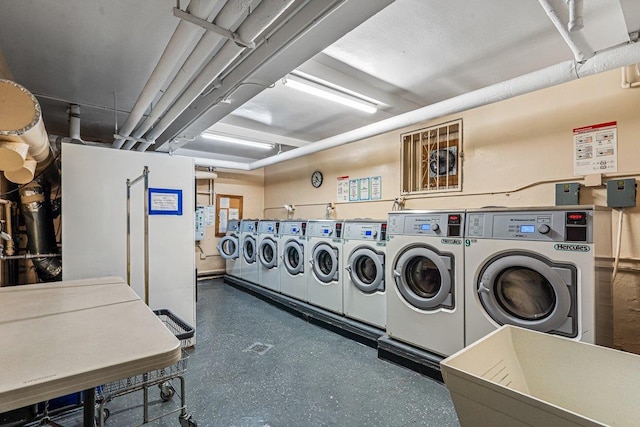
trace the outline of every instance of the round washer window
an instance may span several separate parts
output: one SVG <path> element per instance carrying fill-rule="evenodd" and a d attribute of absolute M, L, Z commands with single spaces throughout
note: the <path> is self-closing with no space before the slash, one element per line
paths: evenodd
<path fill-rule="evenodd" d="M 262 251 L 263 257 L 266 262 L 269 263 L 273 260 L 274 256 L 274 251 L 272 246 L 270 245 L 264 245 Z"/>
<path fill-rule="evenodd" d="M 522 267 L 511 267 L 504 270 L 497 279 L 495 285 L 495 293 L 497 301 L 504 310 L 513 315 L 524 320 L 536 320 L 545 318 L 551 314 L 556 305 L 556 295 L 550 282 L 540 273 L 531 269 Z"/>
<path fill-rule="evenodd" d="M 378 270 L 375 261 L 369 256 L 364 256 L 364 255 L 357 258 L 353 265 L 353 271 L 363 283 L 369 285 L 373 283 L 378 276 Z"/>
<path fill-rule="evenodd" d="M 333 258 L 327 250 L 323 250 L 318 253 L 317 259 L 317 264 L 318 268 L 323 274 L 327 275 L 331 274 L 334 269 Z"/>
<path fill-rule="evenodd" d="M 294 247 L 289 247 L 287 251 L 286 257 L 287 257 L 289 265 L 293 268 L 297 268 L 300 264 L 300 255 L 298 250 Z"/>
<path fill-rule="evenodd" d="M 231 239 L 227 239 L 229 240 L 224 241 L 222 247 L 225 254 L 230 256 L 231 255 L 235 253 L 237 249 L 235 241 Z"/>
<path fill-rule="evenodd" d="M 410 260 L 404 270 L 405 278 L 405 282 L 410 289 L 421 298 L 432 298 L 437 295 L 441 288 L 442 284 L 442 277 L 439 269 L 432 260 L 422 256 L 416 256 Z"/>

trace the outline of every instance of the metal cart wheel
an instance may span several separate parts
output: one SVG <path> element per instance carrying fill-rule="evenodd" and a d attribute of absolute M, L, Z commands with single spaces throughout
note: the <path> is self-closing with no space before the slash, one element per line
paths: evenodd
<path fill-rule="evenodd" d="M 197 427 L 197 422 L 193 419 L 192 415 L 188 414 L 190 415 L 181 415 L 179 416 L 179 420 L 181 427 Z"/>
<path fill-rule="evenodd" d="M 160 390 L 160 395 L 161 399 L 163 402 L 167 402 L 171 400 L 175 393 L 174 389 L 173 388 L 169 382 L 164 382 L 159 384 L 158 385 L 158 386 Z"/>
<path fill-rule="evenodd" d="M 106 422 L 110 416 L 110 410 L 106 407 L 101 410 L 103 411 L 102 413 L 103 417 L 101 421 Z M 99 411 L 100 409 L 98 408 L 96 416 L 96 424 L 100 425 L 100 418 Z"/>

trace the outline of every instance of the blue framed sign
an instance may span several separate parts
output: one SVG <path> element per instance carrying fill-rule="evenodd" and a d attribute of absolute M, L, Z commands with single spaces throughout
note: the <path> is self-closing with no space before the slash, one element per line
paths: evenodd
<path fill-rule="evenodd" d="M 149 188 L 149 215 L 182 215 L 182 190 L 174 189 Z"/>

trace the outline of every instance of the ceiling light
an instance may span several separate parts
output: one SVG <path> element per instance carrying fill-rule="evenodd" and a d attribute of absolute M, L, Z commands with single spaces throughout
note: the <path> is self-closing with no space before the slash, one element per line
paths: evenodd
<path fill-rule="evenodd" d="M 349 94 L 344 93 L 334 89 L 306 79 L 290 74 L 283 79 L 285 85 L 303 92 L 335 102 L 371 114 L 375 113 L 378 107 L 374 104 L 358 98 Z"/>
<path fill-rule="evenodd" d="M 205 132 L 201 134 L 202 139 L 203 138 L 216 141 L 248 146 L 255 148 L 264 149 L 273 149 L 275 144 L 236 138 L 238 137 L 233 137 L 217 134 Z"/>

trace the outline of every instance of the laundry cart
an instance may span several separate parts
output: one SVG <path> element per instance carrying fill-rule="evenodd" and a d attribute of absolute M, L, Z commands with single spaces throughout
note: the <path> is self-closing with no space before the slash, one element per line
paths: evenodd
<path fill-rule="evenodd" d="M 182 352 L 181 359 L 176 363 L 166 368 L 119 380 L 97 388 L 96 399 L 98 406 L 98 425 L 102 427 L 110 414 L 107 404 L 115 398 L 123 395 L 142 390 L 143 394 L 143 425 L 180 411 L 179 419 L 181 427 L 196 427 L 197 423 L 187 411 L 184 374 L 186 370 L 189 355 L 185 348 L 190 344 L 190 340 L 194 335 L 194 328 L 192 327 L 168 310 L 154 310 L 154 312 L 165 325 L 181 342 Z M 177 392 L 173 385 L 174 380 L 179 381 L 180 385 L 180 406 L 153 418 L 149 419 L 149 389 L 155 386 L 159 389 L 160 398 L 164 402 L 170 401 Z"/>
<path fill-rule="evenodd" d="M 640 406 L 638 402 L 638 390 L 640 386 L 640 356 L 552 335 L 513 326 L 504 326 L 441 362 L 443 377 L 452 397 L 461 425 L 478 427 L 521 426 L 539 425 L 550 426 L 602 426 L 606 425 L 625 426 L 637 425 L 640 418 Z"/>

